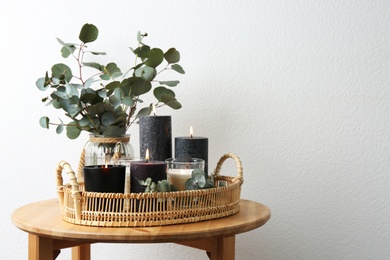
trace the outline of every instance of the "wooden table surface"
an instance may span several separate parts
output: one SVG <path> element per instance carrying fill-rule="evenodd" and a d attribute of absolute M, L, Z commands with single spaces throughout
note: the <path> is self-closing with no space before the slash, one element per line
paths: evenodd
<path fill-rule="evenodd" d="M 172 242 L 203 249 L 209 252 L 209 259 L 223 259 L 221 255 L 213 257 L 210 254 L 214 250 L 201 241 L 209 242 L 216 239 L 216 245 L 221 242 L 217 240 L 222 239 L 229 238 L 226 245 L 233 246 L 233 255 L 234 253 L 234 235 L 255 229 L 266 223 L 270 218 L 270 212 L 269 208 L 259 203 L 247 200 L 240 200 L 240 212 L 234 215 L 217 219 L 192 223 L 153 227 L 117 227 L 113 228 L 105 227 L 92 227 L 76 225 L 63 221 L 58 202 L 56 199 L 52 199 L 33 203 L 23 206 L 15 210 L 12 216 L 12 221 L 15 226 L 29 234 L 29 249 L 33 252 L 31 244 L 38 243 L 40 239 L 47 238 L 55 242 L 50 242 L 53 246 L 49 246 L 52 251 L 58 249 L 100 242 L 121 243 L 145 243 Z M 33 257 L 29 259 L 45 259 Z M 36 250 L 42 250 L 38 245 Z M 81 259 L 74 256 L 73 259 Z"/>

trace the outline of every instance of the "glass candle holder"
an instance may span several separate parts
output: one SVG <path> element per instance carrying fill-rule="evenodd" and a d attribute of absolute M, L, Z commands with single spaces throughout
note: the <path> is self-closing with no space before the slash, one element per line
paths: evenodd
<path fill-rule="evenodd" d="M 203 172 L 205 167 L 205 162 L 203 159 L 195 158 L 184 159 L 180 158 L 170 158 L 166 160 L 167 168 L 167 177 L 170 184 L 174 186 L 181 191 L 185 190 L 185 182 L 191 178 L 192 172 L 195 169 L 201 169 Z"/>

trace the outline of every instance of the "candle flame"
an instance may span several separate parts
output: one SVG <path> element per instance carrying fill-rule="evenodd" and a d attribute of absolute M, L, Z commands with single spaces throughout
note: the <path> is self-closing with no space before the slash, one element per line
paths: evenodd
<path fill-rule="evenodd" d="M 106 159 L 105 164 L 105 168 L 108 168 L 108 161 Z"/>
<path fill-rule="evenodd" d="M 146 162 L 149 162 L 149 149 L 146 149 L 145 158 Z"/>
<path fill-rule="evenodd" d="M 191 125 L 190 130 L 190 136 L 192 139 L 193 135 L 193 127 Z"/>
<path fill-rule="evenodd" d="M 153 114 L 155 117 L 156 113 L 156 108 L 154 104 L 152 104 L 152 107 L 151 114 Z"/>

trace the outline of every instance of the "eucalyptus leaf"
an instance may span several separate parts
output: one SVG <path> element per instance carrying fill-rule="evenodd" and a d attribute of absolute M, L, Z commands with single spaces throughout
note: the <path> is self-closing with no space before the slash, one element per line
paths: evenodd
<path fill-rule="evenodd" d="M 181 74 L 185 74 L 185 72 L 183 68 L 178 64 L 173 64 L 172 66 L 171 64 L 171 69 Z"/>
<path fill-rule="evenodd" d="M 146 54 L 147 59 L 144 64 L 150 67 L 155 68 L 159 65 L 161 64 L 164 59 L 164 54 L 162 50 L 157 48 L 153 48 Z"/>
<path fill-rule="evenodd" d="M 106 52 L 91 52 L 91 54 L 96 55 L 106 55 Z"/>
<path fill-rule="evenodd" d="M 175 99 L 177 98 L 170 96 L 172 95 L 162 94 L 160 98 L 163 103 L 174 109 L 179 109 L 183 106 Z"/>
<path fill-rule="evenodd" d="M 78 121 L 78 124 L 82 127 L 87 126 L 90 122 L 90 120 L 88 116 L 83 116 L 83 117 L 82 119 Z"/>
<path fill-rule="evenodd" d="M 112 63 L 107 64 L 105 68 L 104 66 L 104 73 L 110 75 L 110 77 L 114 78 L 119 77 L 123 74 L 121 72 L 120 70 L 115 63 L 112 62 Z"/>
<path fill-rule="evenodd" d="M 101 121 L 102 125 L 107 126 L 108 126 L 115 120 L 114 115 L 112 112 L 108 111 L 106 112 L 104 112 L 101 118 Z"/>
<path fill-rule="evenodd" d="M 94 81 L 94 79 L 92 78 L 90 78 L 84 82 L 84 87 L 87 88 L 91 87 L 91 86 Z M 78 85 L 81 87 L 82 87 L 82 85 Z"/>
<path fill-rule="evenodd" d="M 104 66 L 103 66 L 100 64 L 96 62 L 84 62 L 83 64 L 84 66 L 94 68 L 100 71 L 103 71 L 104 70 Z"/>
<path fill-rule="evenodd" d="M 94 90 L 90 88 L 85 88 L 81 90 L 80 99 L 83 103 L 90 103 L 95 99 L 97 95 L 95 91 L 96 90 Z"/>
<path fill-rule="evenodd" d="M 116 89 L 116 88 L 120 88 L 121 87 L 121 83 L 118 81 L 114 81 L 112 82 L 111 82 L 105 86 L 105 88 L 112 91 Z"/>
<path fill-rule="evenodd" d="M 72 78 L 73 77 L 71 69 L 66 65 L 62 63 L 58 63 L 60 64 L 56 64 L 51 68 L 52 74 L 52 76 L 60 80 L 64 80 L 67 82 L 69 82 Z"/>
<path fill-rule="evenodd" d="M 153 80 L 157 73 L 156 69 L 148 66 L 142 66 L 135 70 L 135 76 L 139 77 L 147 81 L 149 81 Z"/>
<path fill-rule="evenodd" d="M 61 134 L 62 133 L 64 128 L 63 124 L 59 124 L 56 129 L 56 133 L 59 134 Z"/>
<path fill-rule="evenodd" d="M 108 136 L 119 136 L 125 134 L 125 129 L 119 127 L 114 125 L 111 125 L 106 127 L 103 133 L 103 135 Z"/>
<path fill-rule="evenodd" d="M 142 45 L 137 48 L 133 50 L 133 53 L 139 57 L 140 58 L 147 58 L 147 56 L 150 50 L 150 47 L 146 45 Z M 139 64 L 142 65 L 144 64 Z"/>
<path fill-rule="evenodd" d="M 139 96 L 146 93 L 150 91 L 152 87 L 151 83 L 142 79 L 137 79 L 132 85 L 132 94 L 135 96 Z"/>
<path fill-rule="evenodd" d="M 81 129 L 78 128 L 76 123 L 74 122 L 69 123 L 66 127 L 66 134 L 69 139 L 77 139 L 75 138 L 79 137 L 80 133 L 81 133 Z"/>
<path fill-rule="evenodd" d="M 174 80 L 172 81 L 159 81 L 160 84 L 165 85 L 172 87 L 173 87 L 177 86 L 180 82 L 178 80 Z"/>
<path fill-rule="evenodd" d="M 79 39 L 84 43 L 87 43 L 95 41 L 98 37 L 98 29 L 95 25 L 91 24 L 84 24 L 84 25 L 81 30 L 79 35 Z"/>
<path fill-rule="evenodd" d="M 127 106 L 133 106 L 135 103 L 133 99 L 134 98 L 128 97 L 130 96 L 126 96 L 122 99 L 122 103 Z"/>
<path fill-rule="evenodd" d="M 121 99 L 114 95 L 110 96 L 109 99 L 110 105 L 111 103 L 114 108 L 118 108 L 121 104 Z"/>
<path fill-rule="evenodd" d="M 150 107 L 147 107 L 140 109 L 136 116 L 138 118 L 144 116 L 146 116 L 150 115 L 151 111 L 151 108 Z"/>
<path fill-rule="evenodd" d="M 36 81 L 36 85 L 39 90 L 44 91 L 48 89 L 50 85 L 48 84 L 46 84 L 45 78 L 40 78 Z"/>
<path fill-rule="evenodd" d="M 49 127 L 50 119 L 46 116 L 44 116 L 40 118 L 39 122 L 41 126 L 42 127 L 48 129 L 49 129 Z"/>
<path fill-rule="evenodd" d="M 170 89 L 166 88 L 162 86 L 158 86 L 160 87 L 156 87 L 153 91 L 153 93 L 157 100 L 161 102 L 162 101 L 161 98 L 162 95 L 166 95 L 170 96 L 175 97 L 175 92 Z"/>
<path fill-rule="evenodd" d="M 164 55 L 164 57 L 169 64 L 171 64 L 176 63 L 180 61 L 180 55 L 179 51 L 178 51 L 174 48 L 170 48 Z"/>

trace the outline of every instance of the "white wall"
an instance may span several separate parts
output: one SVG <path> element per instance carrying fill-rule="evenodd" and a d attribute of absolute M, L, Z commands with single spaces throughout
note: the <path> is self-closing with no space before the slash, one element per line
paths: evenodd
<path fill-rule="evenodd" d="M 27 235 L 12 225 L 10 217 L 14 209 L 27 203 L 55 197 L 54 166 L 62 158 L 76 167 L 81 149 L 87 139 L 86 134 L 74 142 L 39 127 L 39 116 L 55 113 L 40 102 L 43 93 L 36 89 L 35 82 L 53 63 L 62 61 L 55 37 L 74 42 L 82 25 L 87 22 L 96 24 L 100 30 L 100 39 L 94 46 L 106 51 L 123 65 L 132 57 L 126 47 L 135 45 L 135 36 L 138 30 L 149 32 L 148 43 L 166 48 L 174 46 L 180 50 L 186 75 L 180 76 L 181 84 L 177 89 L 177 96 L 184 106 L 180 111 L 161 110 L 172 115 L 174 136 L 186 134 L 190 125 L 194 126 L 196 134 L 210 137 L 210 163 L 213 167 L 221 155 L 230 150 L 240 156 L 244 166 L 244 183 L 242 197 L 266 204 L 272 211 L 272 219 L 262 228 L 237 236 L 236 259 L 386 259 L 390 254 L 389 160 L 390 156 L 389 58 L 390 54 L 390 2 L 385 0 L 336 1 L 304 1 L 93 1 L 28 1 L 12 0 L 0 8 L 1 62 L 0 132 L 2 171 L 1 175 L 0 254 L 2 259 L 27 259 Z M 93 259 L 206 259 L 204 252 L 168 244 L 142 245 L 93 245 Z M 129 131 L 133 136 L 133 147 L 138 148 L 137 129 Z M 234 165 L 226 164 L 226 174 L 234 173 Z M 58 259 L 69 259 L 69 251 L 65 250 Z"/>

